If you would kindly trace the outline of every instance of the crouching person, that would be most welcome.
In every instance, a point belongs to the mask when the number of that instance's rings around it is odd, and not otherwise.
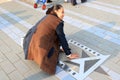
[[[55,74],[56,70],[56,66],[58,61],[59,52],[60,48],[60,44],[61,45],[63,49],[66,54],[66,58],[67,57],[70,59],[74,59],[79,57],[80,56],[76,53],[71,53],[69,46],[67,41],[63,30],[64,26],[64,20],[63,22],[64,13],[64,9],[61,4],[60,6],[59,4],[57,5],[55,5],[49,8],[46,12],[46,16],[39,21],[34,27],[36,27],[35,31],[29,30],[34,33],[32,35],[30,38],[29,43],[28,40],[25,40],[28,35],[25,36],[23,47],[24,47],[25,58],[29,60],[33,60],[34,61],[39,65],[41,69],[49,74]],[[30,33],[29,31],[28,33]]]

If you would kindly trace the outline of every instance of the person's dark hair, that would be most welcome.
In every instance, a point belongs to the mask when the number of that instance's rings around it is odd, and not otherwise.
[[[63,7],[62,5],[58,4],[54,5],[52,7],[48,8],[48,11],[47,9],[46,14],[57,14],[53,11],[58,10]]]

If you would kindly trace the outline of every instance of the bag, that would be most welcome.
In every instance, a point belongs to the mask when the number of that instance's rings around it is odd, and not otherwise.
[[[46,16],[44,17],[40,20],[38,21],[36,25],[29,29],[25,36],[23,40],[23,50],[25,55],[25,59],[27,59],[28,52],[29,44],[31,40],[32,36],[35,32],[39,23],[43,20],[44,20]]]

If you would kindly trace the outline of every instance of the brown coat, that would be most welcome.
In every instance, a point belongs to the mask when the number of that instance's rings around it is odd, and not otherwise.
[[[61,21],[60,19],[53,15],[48,15],[43,21],[38,24],[36,32],[34,33],[30,42],[28,50],[28,55],[27,59],[32,60],[34,60],[38,65],[39,63],[40,68],[44,71],[50,74],[55,74],[57,61],[58,59],[59,43],[57,36],[56,31],[55,31],[57,27]],[[53,48],[53,52],[52,56],[48,57],[48,55],[49,51]]]

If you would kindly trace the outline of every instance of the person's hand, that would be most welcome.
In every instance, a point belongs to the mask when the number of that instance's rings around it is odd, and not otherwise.
[[[68,58],[71,59],[75,59],[80,57],[79,54],[75,53],[73,53],[69,55]]]

